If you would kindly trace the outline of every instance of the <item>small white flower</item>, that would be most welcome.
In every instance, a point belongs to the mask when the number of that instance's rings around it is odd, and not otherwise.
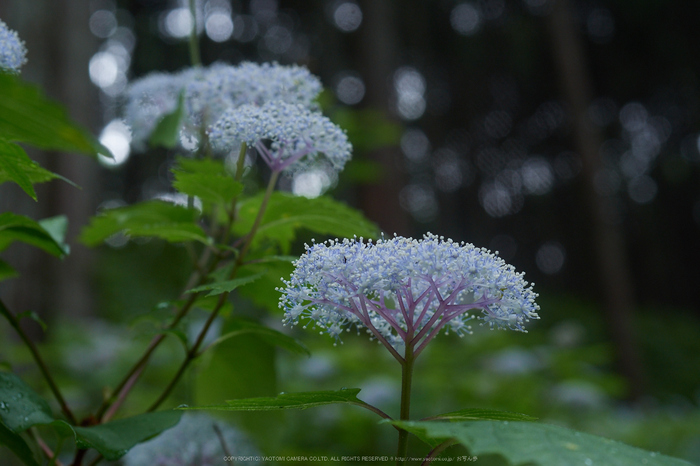
[[[8,28],[4,22],[0,19],[0,70],[16,73],[27,61],[26,56],[27,51],[23,41],[19,37],[15,31]]]

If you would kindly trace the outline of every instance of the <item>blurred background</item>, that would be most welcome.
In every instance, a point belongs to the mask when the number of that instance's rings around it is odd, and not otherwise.
[[[328,193],[361,210],[386,233],[419,237],[427,231],[494,250],[536,284],[542,310],[529,335],[478,330],[470,338],[439,337],[417,366],[415,417],[472,406],[510,409],[700,463],[700,117],[700,55],[694,33],[700,20],[700,3],[680,0],[363,0],[197,0],[197,25],[204,64],[249,60],[304,64],[327,88],[320,101],[325,113],[347,130],[355,148],[353,160],[337,178],[317,171],[282,180],[281,188],[310,197]],[[63,263],[20,244],[2,256],[23,274],[1,285],[0,292],[14,310],[35,309],[50,325],[48,333],[33,331],[53,352],[69,386],[79,373],[95,393],[141,350],[125,344],[131,339],[149,341],[142,322],[158,302],[176,297],[189,273],[185,249],[154,242],[113,241],[111,245],[90,251],[74,239],[96,210],[168,194],[173,153],[160,150],[141,155],[129,149],[130,132],[121,121],[121,96],[129,81],[155,71],[176,71],[190,65],[186,39],[193,22],[185,0],[3,0],[0,17],[25,40],[30,54],[21,75],[67,106],[73,118],[96,133],[116,158],[99,164],[82,156],[32,153],[42,164],[81,185],[81,191],[59,181],[38,187],[39,204],[8,184],[0,186],[0,208],[41,218],[65,212],[70,218],[72,253]],[[395,412],[400,369],[377,347],[353,336],[336,349],[328,339],[297,333],[314,351],[310,360],[283,354],[252,340],[232,342],[205,359],[172,400],[213,403],[232,398],[318,388],[363,387],[360,397]],[[234,417],[269,454],[381,454],[393,451],[394,433],[368,415],[340,407],[311,412]],[[163,351],[133,403],[134,410],[154,396],[159,377],[170,374],[182,351],[173,343],[175,358]],[[233,304],[240,313],[267,312],[269,321],[279,322],[274,295],[255,287]],[[7,326],[0,322],[0,361],[25,357]],[[379,361],[376,369],[364,366],[368,357]],[[318,429],[294,429],[310,422]]]

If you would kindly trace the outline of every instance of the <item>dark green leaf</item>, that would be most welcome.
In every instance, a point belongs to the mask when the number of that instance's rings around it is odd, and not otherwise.
[[[0,281],[15,277],[18,275],[16,271],[10,265],[5,262],[1,260],[0,261]]]
[[[243,184],[235,180],[226,170],[222,161],[207,159],[198,160],[186,159],[180,159],[179,164],[173,171],[175,178],[173,185],[179,192],[200,198],[204,202],[211,203],[230,204],[234,198],[243,191]]]
[[[181,408],[181,409],[200,410],[251,411],[284,410],[282,409],[305,409],[322,405],[346,403],[355,404],[365,404],[356,397],[361,389],[342,389],[338,391],[327,391],[305,392],[286,394],[283,393],[275,397],[266,397],[230,400],[226,401],[226,404],[210,406]]]
[[[434,446],[448,439],[454,439],[466,447],[472,455],[498,454],[503,456],[512,464],[517,465],[526,463],[541,466],[595,465],[620,466],[643,464],[650,466],[690,466],[688,462],[656,453],[643,450],[609,439],[552,425],[528,422],[486,421],[442,422],[438,421],[387,421],[414,434],[430,445]]]
[[[89,225],[82,230],[81,241],[88,246],[95,246],[114,234],[121,232],[133,237],[142,236],[158,237],[170,242],[198,241],[204,243],[208,242],[206,234],[196,223],[199,215],[196,210],[161,201],[154,200],[141,203],[130,206],[106,210],[92,219]]]
[[[177,146],[180,138],[180,132],[181,124],[185,114],[184,101],[184,93],[180,93],[177,106],[174,111],[164,116],[158,123],[152,132],[148,143],[153,147],[160,146],[171,149]]]
[[[240,318],[230,320],[230,330],[212,343],[210,348],[234,337],[249,333],[254,333],[266,342],[271,345],[280,347],[290,352],[299,354],[310,355],[310,352],[307,347],[297,340],[285,334],[260,324],[248,319]]]
[[[47,231],[41,224],[27,217],[7,212],[0,214],[0,251],[5,250],[13,241],[21,241],[40,248],[49,253],[55,256],[61,257],[69,253],[67,246],[56,240],[51,232]],[[55,230],[56,224],[49,221],[49,227]],[[57,232],[53,230],[54,235]]]
[[[261,273],[250,276],[229,280],[198,286],[187,291],[189,293],[205,291],[210,291],[205,297],[209,297],[231,292],[232,291],[239,287],[257,280],[263,274]]]
[[[72,427],[74,432],[77,445],[81,448],[94,448],[109,461],[115,461],[128,452],[135,445],[147,440],[176,425],[179,421],[182,413],[177,411],[161,411],[159,412],[147,413],[91,427]]]
[[[534,421],[538,418],[524,414],[498,410],[474,408],[468,408],[461,410],[438,415],[430,418],[431,420],[435,419],[456,421],[463,420],[488,420],[511,421]]]
[[[30,449],[21,436],[11,430],[0,421],[0,445],[6,445],[18,458],[22,460],[25,465],[32,466],[39,466],[39,465],[34,458]]]
[[[9,372],[0,372],[0,419],[8,428],[17,433],[21,432],[36,424],[46,424],[51,423],[54,419],[48,403],[18,377],[14,374]]]
[[[75,184],[61,176],[45,169],[29,158],[23,148],[18,145],[0,138],[0,184],[9,181],[15,182],[31,197],[35,200],[37,200],[36,194],[33,185],[59,178],[75,186]]]
[[[295,238],[297,230],[304,229],[320,234],[344,237],[362,236],[366,238],[373,238],[378,236],[378,228],[363,216],[360,212],[328,197],[322,196],[311,199],[282,192],[274,192],[271,198],[256,235],[255,241],[258,242],[263,239],[271,240],[279,244],[285,253],[289,250],[291,241]],[[234,226],[234,231],[239,237],[248,233],[260,208],[263,197],[262,194],[242,202],[238,214],[238,220]]]
[[[7,140],[18,142],[25,142],[39,148],[83,153],[95,156],[101,154],[111,157],[111,153],[92,136],[86,131],[70,121],[63,107],[45,98],[36,86],[21,82],[17,77],[9,74],[0,73],[0,134]]]

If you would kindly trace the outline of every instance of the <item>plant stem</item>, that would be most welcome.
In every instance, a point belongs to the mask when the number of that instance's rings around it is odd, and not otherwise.
[[[5,316],[9,322],[29,349],[42,374],[46,380],[51,390],[59,404],[63,413],[70,422],[75,425],[77,422],[49,371],[35,344],[22,329],[18,320],[9,310],[0,299],[0,313]]]
[[[190,32],[189,41],[189,46],[190,60],[193,66],[201,66],[201,60],[198,42],[197,31],[197,18],[196,13],[195,0],[189,0],[189,7],[192,23],[192,27]]]
[[[433,460],[435,458],[443,451],[456,442],[454,439],[448,439],[438,445],[430,451],[421,465],[422,466],[426,466],[430,464]]]
[[[410,408],[411,387],[414,358],[414,349],[411,343],[411,335],[409,335],[405,349],[404,361],[402,365],[401,402],[400,407],[400,420],[409,420]],[[407,455],[408,447],[408,438],[409,432],[405,430],[399,430],[396,466],[401,466],[405,464],[405,459]]]
[[[191,362],[198,357],[200,348],[211,325],[217,317],[220,310],[225,304],[230,293],[226,292],[221,294],[219,300],[216,305],[199,334],[194,344],[189,350],[184,360],[175,375],[155,402],[149,407],[148,411],[151,412],[158,408],[167,398],[178,382]],[[250,231],[246,236],[246,240],[230,274],[229,279],[234,277],[243,261],[243,259],[250,247],[264,215],[266,208],[275,186],[280,173],[277,171],[273,171],[271,176],[262,202],[259,210]]]

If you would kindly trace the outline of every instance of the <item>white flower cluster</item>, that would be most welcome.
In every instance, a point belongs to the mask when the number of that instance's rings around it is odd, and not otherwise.
[[[344,131],[320,113],[312,111],[300,104],[290,104],[279,100],[268,102],[261,106],[247,105],[227,110],[217,122],[208,130],[209,138],[213,146],[230,149],[243,142],[255,147],[261,156],[273,171],[300,171],[321,163],[329,164],[332,171],[340,171],[351,156],[352,147]],[[268,140],[271,144],[269,148],[262,142]],[[320,154],[326,156],[321,159]]]
[[[26,64],[26,55],[27,51],[25,45],[16,32],[8,28],[4,22],[0,19],[0,71],[11,72],[18,72],[22,65]]]
[[[224,457],[231,455],[242,457],[253,457],[259,454],[247,438],[240,432],[224,422],[213,418],[207,414],[199,413],[195,414],[185,413],[178,424],[174,427],[165,431],[153,439],[135,446],[122,459],[124,466],[208,466],[221,465]],[[241,462],[237,461],[236,464],[255,464],[251,462]],[[215,425],[221,434],[221,439],[216,431]]]
[[[366,328],[368,332],[387,346],[396,350],[405,345],[411,345],[418,354],[441,329],[453,331],[461,336],[470,332],[469,322],[473,317],[472,312],[478,311],[478,318],[493,327],[526,332],[523,324],[538,317],[539,306],[534,302],[537,295],[532,288],[514,268],[485,249],[428,234],[422,240],[400,237],[379,240],[375,243],[349,239],[311,245],[295,264],[296,269],[281,291],[280,307],[285,311],[284,324],[312,323],[337,339],[347,327]]]
[[[132,129],[132,142],[136,149],[143,150],[152,131],[163,117],[176,109],[180,93],[184,94],[186,116],[183,129],[186,135],[197,138],[202,128],[214,123],[226,110],[248,104],[261,105],[269,101],[282,101],[311,107],[322,88],[320,81],[305,68],[298,66],[284,66],[274,63],[259,64],[245,62],[235,66],[217,63],[207,68],[189,68],[177,73],[153,73],[133,82],[125,93],[125,120]]]

